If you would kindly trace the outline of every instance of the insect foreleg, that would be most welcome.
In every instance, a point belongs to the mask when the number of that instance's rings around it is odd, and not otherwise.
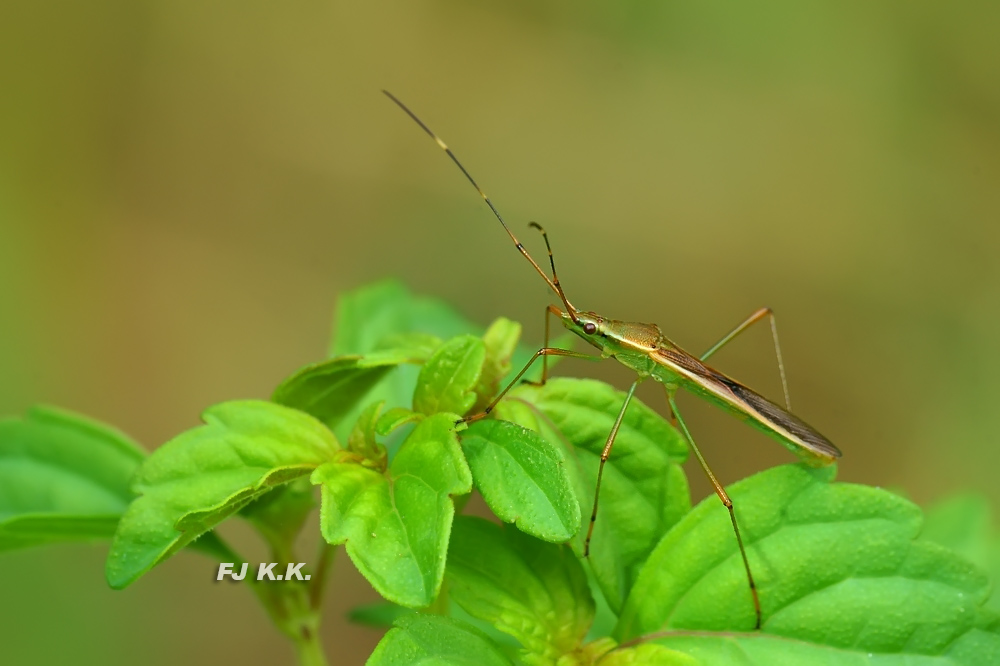
[[[574,351],[557,348],[544,347],[537,351],[522,369],[514,378],[480,413],[465,417],[458,422],[461,423],[472,423],[488,416],[493,410],[499,401],[518,383],[521,378],[538,358],[550,355],[565,356],[594,361],[604,360],[602,358],[589,355]]]
[[[548,347],[550,339],[550,326],[551,316],[559,313],[551,304],[546,307],[545,319],[543,347]],[[543,359],[543,367],[541,379],[537,384],[542,385],[546,383],[548,375],[548,371],[547,354]]]
[[[722,485],[711,470],[693,439],[686,425],[677,408],[674,397],[668,393],[667,398],[673,413],[684,435],[691,447],[700,465],[713,486],[716,493],[727,509],[729,513],[746,573],[754,605],[756,618],[755,629],[761,629],[761,607],[755,582],[749,564],[742,538],[736,518],[732,502]]]

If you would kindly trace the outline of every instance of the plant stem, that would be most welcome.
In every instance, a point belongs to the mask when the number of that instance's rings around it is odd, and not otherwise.
[[[337,548],[323,540],[320,545],[317,560],[317,564],[311,581],[310,590],[310,605],[312,609],[318,613],[321,609],[323,596],[326,585],[327,574],[330,568]]]
[[[307,631],[295,641],[296,654],[299,666],[327,666],[328,663],[325,656],[318,632],[314,631]]]
[[[287,581],[253,581],[252,588],[271,619],[278,629],[294,643],[300,666],[326,666],[327,662],[323,650],[319,632],[320,624],[320,610],[312,608],[310,591],[306,583]]]
[[[290,574],[283,580],[279,573],[275,579],[255,580],[251,584],[255,594],[277,628],[293,642],[299,666],[327,666],[319,631],[322,591],[334,550],[323,540],[315,568],[305,581],[301,575],[294,581]],[[281,567],[296,564],[295,542],[307,515],[315,505],[312,488],[307,482],[304,488],[297,488],[292,484],[273,492],[249,514],[251,522],[271,548],[271,560]]]

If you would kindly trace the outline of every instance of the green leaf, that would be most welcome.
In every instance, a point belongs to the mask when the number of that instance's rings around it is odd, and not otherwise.
[[[594,528],[589,560],[596,578],[611,608],[619,611],[641,565],[664,533],[690,509],[690,500],[686,477],[680,465],[686,459],[688,451],[685,440],[665,419],[637,399],[633,399],[626,413],[604,472],[601,489],[599,513]],[[571,443],[569,473],[586,522],[592,507],[601,453],[626,395],[599,381],[560,378],[550,380],[545,386],[521,386],[511,392],[510,398],[501,402],[494,415],[537,430],[553,443]],[[574,550],[581,556],[587,527],[580,530],[573,542]]]
[[[726,509],[712,496],[701,503],[666,535],[648,559],[621,614],[615,636],[625,639],[666,629],[695,630],[661,638],[659,644],[686,652],[710,664],[970,664],[1000,663],[1000,632],[994,617],[980,608],[989,588],[984,573],[937,544],[915,541],[922,520],[918,507],[886,490],[851,484],[830,484],[835,470],[789,465],[767,470],[729,488],[763,607],[763,631],[753,632],[754,614],[746,577]]]
[[[124,434],[105,425],[70,412],[48,407],[37,406],[30,409],[24,419],[8,418],[0,420],[0,550],[63,541],[109,538],[113,534],[119,519],[134,496],[129,487],[129,481],[145,455],[144,451]]]
[[[395,334],[417,332],[445,339],[462,334],[479,334],[482,328],[471,323],[442,301],[430,297],[413,295],[403,284],[391,279],[374,283],[341,295],[338,300],[335,333],[330,350],[330,357],[352,354],[366,354],[380,347],[387,338]]]
[[[424,415],[402,407],[396,407],[388,410],[378,419],[375,428],[375,432],[380,435],[384,436],[388,435],[403,425],[409,423],[416,423],[423,419]]]
[[[133,491],[140,495],[129,507],[119,523],[107,562],[106,575],[112,588],[123,588],[206,531],[276,486],[306,474],[333,457],[339,448],[336,438],[324,425],[307,414],[268,402],[249,400],[223,403],[210,408],[203,413],[204,425],[185,432],[160,447],[143,462],[133,484]]]
[[[476,400],[475,388],[481,375],[485,354],[485,347],[482,340],[470,335],[462,335],[450,340],[440,347],[421,369],[413,399],[414,410],[429,415],[447,411],[462,416],[472,407]]]
[[[572,483],[566,471],[566,457],[563,449],[530,430],[506,421],[487,419],[472,423],[461,435],[462,447],[477,487],[492,511],[503,521],[513,523],[523,531],[546,541],[563,542],[573,537],[580,528],[580,506],[573,492]]]
[[[511,662],[489,638],[471,626],[453,619],[439,616],[415,614],[398,618],[396,626],[384,636],[367,662],[368,666],[511,666]]]
[[[714,666],[978,666],[995,666],[1000,663],[1000,658],[995,629],[974,629],[957,639],[943,654],[933,655],[907,650],[880,652],[861,649],[834,649],[825,645],[805,643],[763,633],[709,636],[676,636],[659,640],[660,644],[685,653],[697,659],[696,663]]]
[[[511,358],[517,348],[517,344],[522,330],[521,324],[502,317],[493,322],[487,330],[483,337],[486,353],[481,376],[475,391],[478,397],[475,405],[476,411],[482,411],[490,403],[503,387],[500,382],[511,372]]]
[[[307,366],[298,371],[279,385],[272,396],[272,401],[308,413],[325,423],[329,428],[334,428],[357,407],[371,390],[395,367],[404,363],[421,363],[427,359],[420,356],[421,351],[413,349],[394,349],[373,352],[364,357],[356,356],[340,357]]]
[[[375,438],[377,425],[380,411],[384,403],[378,402],[370,405],[363,410],[348,439],[348,447],[350,451],[365,459],[376,471],[384,471],[387,464],[387,452],[384,446],[377,442]]]
[[[346,543],[346,551],[358,569],[383,597],[405,606],[420,607],[429,605],[437,595],[442,579],[454,508],[450,495],[470,493],[472,482],[471,475],[462,455],[454,429],[455,415],[446,413],[428,417],[418,424],[403,443],[390,465],[388,472],[383,474],[354,463],[333,462],[322,466],[312,476],[313,483],[322,484],[321,528],[324,538],[332,544]]]
[[[959,495],[936,503],[927,509],[924,525],[920,538],[940,544],[957,552],[970,561],[986,570],[993,584],[991,595],[985,606],[1000,612],[1000,538],[993,529],[992,512],[990,505],[984,497],[976,495]]]
[[[526,649],[525,662],[535,664],[551,664],[562,655],[578,648],[594,617],[594,605],[583,569],[568,547],[545,543],[508,526],[498,526],[478,518],[462,516],[455,521],[448,557],[447,574],[451,599],[473,616],[488,622],[496,628],[517,638]]]
[[[669,649],[653,643],[645,643],[634,647],[619,649],[610,652],[597,662],[597,666],[699,666],[702,662],[690,655],[685,653]],[[707,664],[714,662],[703,662]]]

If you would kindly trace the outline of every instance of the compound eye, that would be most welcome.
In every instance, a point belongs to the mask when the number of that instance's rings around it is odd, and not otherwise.
[[[587,322],[583,325],[583,329],[586,334],[591,335],[595,333],[597,329],[596,325],[592,322]]]

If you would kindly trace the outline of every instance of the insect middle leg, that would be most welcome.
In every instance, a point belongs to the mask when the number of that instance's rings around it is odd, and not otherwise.
[[[746,573],[755,611],[755,629],[760,629],[762,614],[758,591],[751,571],[743,541],[734,510],[733,503],[722,485],[711,470],[695,442],[678,410],[673,396],[667,391],[667,399],[674,416],[702,468],[720,499],[728,510]]]
[[[791,410],[788,386],[777,333],[776,318],[771,308],[765,307],[757,310],[700,356],[700,360],[705,361],[713,354],[735,338],[750,326],[766,317],[770,318],[770,325],[784,396],[786,409]]]

